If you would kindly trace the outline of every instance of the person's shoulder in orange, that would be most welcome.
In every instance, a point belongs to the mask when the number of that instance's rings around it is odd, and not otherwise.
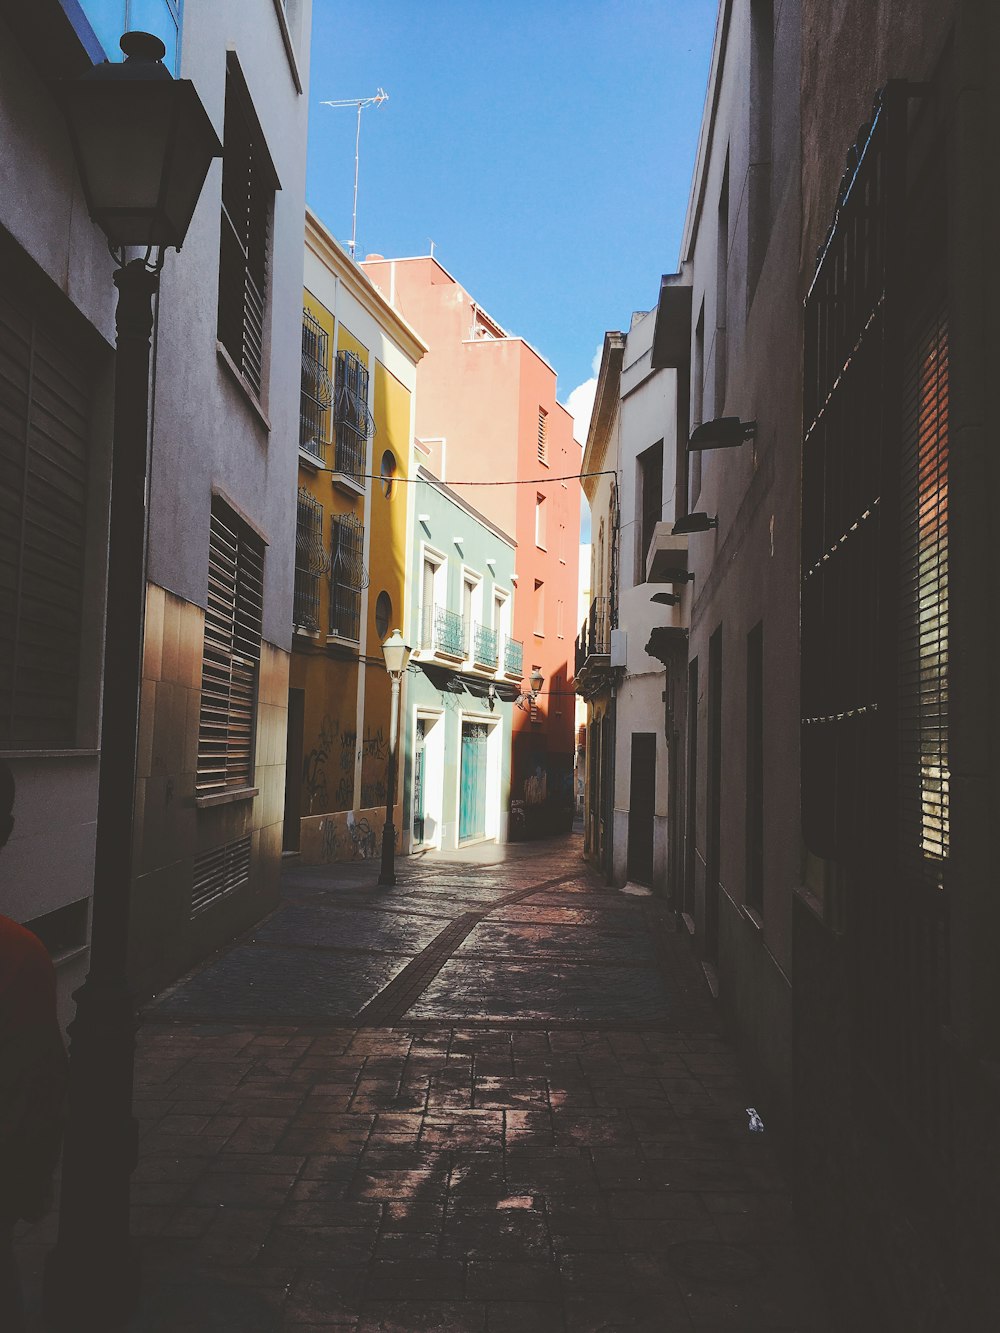
[[[56,988],[53,964],[43,943],[34,933],[10,918],[0,915],[0,1037],[7,1036],[21,1028],[56,1021]]]

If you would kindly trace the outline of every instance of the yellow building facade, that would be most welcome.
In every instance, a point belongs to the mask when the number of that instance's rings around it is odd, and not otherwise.
[[[416,365],[427,348],[313,214],[307,212],[302,334],[302,388],[300,416],[293,646],[289,682],[284,849],[313,864],[378,856],[386,810],[391,688],[380,646],[391,629],[406,625],[407,559],[414,515],[413,456]],[[393,821],[398,830],[403,826],[399,804],[403,757],[400,753]]]

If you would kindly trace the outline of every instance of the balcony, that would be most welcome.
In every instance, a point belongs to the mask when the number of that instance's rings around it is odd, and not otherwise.
[[[504,659],[503,666],[504,674],[520,681],[523,675],[523,642],[507,637],[504,643]]]
[[[466,638],[464,617],[441,606],[433,605],[422,608],[421,619],[420,650],[460,661],[466,657]]]
[[[611,616],[611,597],[604,596],[593,599],[587,619],[583,623],[576,642],[575,663],[576,688],[579,693],[586,693],[603,678],[606,671],[610,669]]]
[[[473,640],[471,656],[474,664],[495,672],[498,664],[498,635],[497,631],[487,626],[476,623],[473,628]]]

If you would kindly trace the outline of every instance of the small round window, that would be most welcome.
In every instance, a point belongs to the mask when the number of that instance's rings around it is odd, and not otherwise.
[[[394,492],[394,479],[397,469],[397,465],[395,457],[391,450],[385,450],[382,456],[380,473],[383,493],[387,499],[391,499]]]
[[[381,591],[377,597],[375,609],[375,620],[377,632],[380,639],[384,639],[387,635],[392,614],[392,602],[387,592]]]

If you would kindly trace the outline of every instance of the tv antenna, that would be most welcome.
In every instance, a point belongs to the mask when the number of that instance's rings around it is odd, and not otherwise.
[[[320,104],[332,107],[357,107],[357,126],[356,135],[352,235],[350,243],[350,254],[353,260],[355,256],[359,162],[359,147],[362,110],[370,106],[377,107],[389,98],[381,85],[374,96],[358,99],[325,100]]]

